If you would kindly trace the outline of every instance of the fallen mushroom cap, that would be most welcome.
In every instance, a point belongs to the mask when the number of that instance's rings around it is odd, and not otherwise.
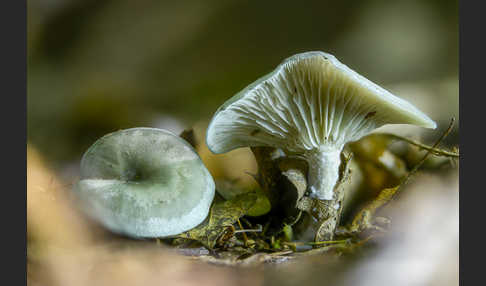
[[[197,226],[207,217],[215,192],[215,185],[213,179],[195,151],[187,142],[167,131],[153,128],[135,128],[119,131],[106,135],[94,143],[85,153],[81,162],[81,179],[74,189],[81,199],[83,211],[112,231],[134,237],[165,237],[178,234]]]
[[[213,153],[223,153],[239,147],[254,146],[268,146],[280,148],[290,153],[302,155],[309,162],[309,188],[311,196],[324,200],[332,200],[333,190],[339,176],[340,154],[344,145],[348,142],[357,140],[384,124],[412,124],[429,128],[436,128],[435,122],[405,100],[399,98],[353,71],[329,54],[322,52],[306,52],[287,58],[272,72],[259,79],[227,101],[216,112],[208,127],[206,141],[209,148]]]

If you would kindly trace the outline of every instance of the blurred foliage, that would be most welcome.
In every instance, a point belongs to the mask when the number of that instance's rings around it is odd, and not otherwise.
[[[161,116],[170,116],[180,121],[183,128],[189,128],[200,120],[207,121],[219,105],[242,88],[263,74],[267,73],[283,59],[295,53],[311,50],[323,50],[334,54],[343,62],[374,81],[386,86],[394,83],[439,80],[450,78],[457,82],[458,58],[457,0],[399,1],[311,1],[297,4],[293,1],[152,1],[138,1],[52,0],[48,1],[32,0],[28,2],[28,140],[46,154],[50,162],[59,170],[64,165],[77,161],[84,150],[99,137],[115,130],[138,126],[156,126]],[[431,90],[426,97],[432,99],[442,96],[443,92]],[[421,108],[423,103],[414,101]]]

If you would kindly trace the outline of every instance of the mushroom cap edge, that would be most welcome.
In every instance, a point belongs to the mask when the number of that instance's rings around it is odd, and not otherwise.
[[[219,149],[213,145],[210,139],[213,128],[217,123],[222,112],[234,103],[250,94],[262,84],[276,75],[281,72],[286,64],[313,57],[320,56],[327,60],[338,70],[344,73],[362,86],[381,98],[385,104],[397,110],[397,107],[414,116],[414,119],[409,122],[389,123],[382,124],[382,125],[391,124],[412,124],[422,127],[434,129],[437,127],[436,123],[421,111],[410,103],[403,99],[394,95],[387,90],[367,79],[342,63],[333,55],[320,51],[311,51],[297,54],[284,59],[274,70],[259,78],[253,82],[223,103],[215,112],[207,128],[205,141],[207,146],[212,153],[219,154],[227,152],[237,148],[243,147],[254,146],[249,144],[248,145],[240,144],[230,148]]]

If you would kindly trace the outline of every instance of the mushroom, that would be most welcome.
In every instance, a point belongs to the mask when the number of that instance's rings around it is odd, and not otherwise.
[[[269,146],[284,150],[288,155],[298,156],[306,160],[309,166],[308,177],[308,189],[310,197],[322,200],[332,200],[334,187],[339,177],[340,155],[344,145],[349,142],[355,141],[368,134],[376,128],[386,124],[412,124],[428,128],[435,128],[437,124],[410,103],[393,95],[386,90],[365,78],[338,61],[332,54],[316,51],[294,55],[286,59],[273,71],[254,82],[224,103],[215,113],[207,130],[206,144],[213,153],[223,153],[239,147]]]
[[[81,161],[81,178],[74,189],[80,200],[82,208],[89,216],[113,232],[137,238],[150,237],[169,237],[186,231],[198,225],[207,217],[215,192],[215,185],[212,177],[193,148],[181,138],[165,130],[152,128],[132,128],[108,134],[96,141],[86,152]]]

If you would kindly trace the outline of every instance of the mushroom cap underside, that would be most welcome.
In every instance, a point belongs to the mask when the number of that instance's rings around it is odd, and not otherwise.
[[[86,151],[81,162],[81,179],[75,187],[76,192],[83,203],[83,208],[89,216],[100,222],[112,231],[138,237],[163,237],[177,234],[190,229],[202,222],[206,217],[215,192],[214,181],[195,151],[187,142],[173,134],[164,130],[152,128],[134,128],[111,133],[101,138]]]
[[[436,123],[410,103],[396,96],[360,75],[340,62],[332,55],[322,52],[308,52],[295,55],[286,59],[273,71],[254,82],[223,104],[216,112],[208,127],[206,141],[209,148],[213,153],[223,153],[239,147],[254,146],[269,146],[281,148],[293,152],[303,152],[314,149],[343,145],[348,142],[357,140],[380,126],[387,124],[411,124],[429,128],[436,128]]]

